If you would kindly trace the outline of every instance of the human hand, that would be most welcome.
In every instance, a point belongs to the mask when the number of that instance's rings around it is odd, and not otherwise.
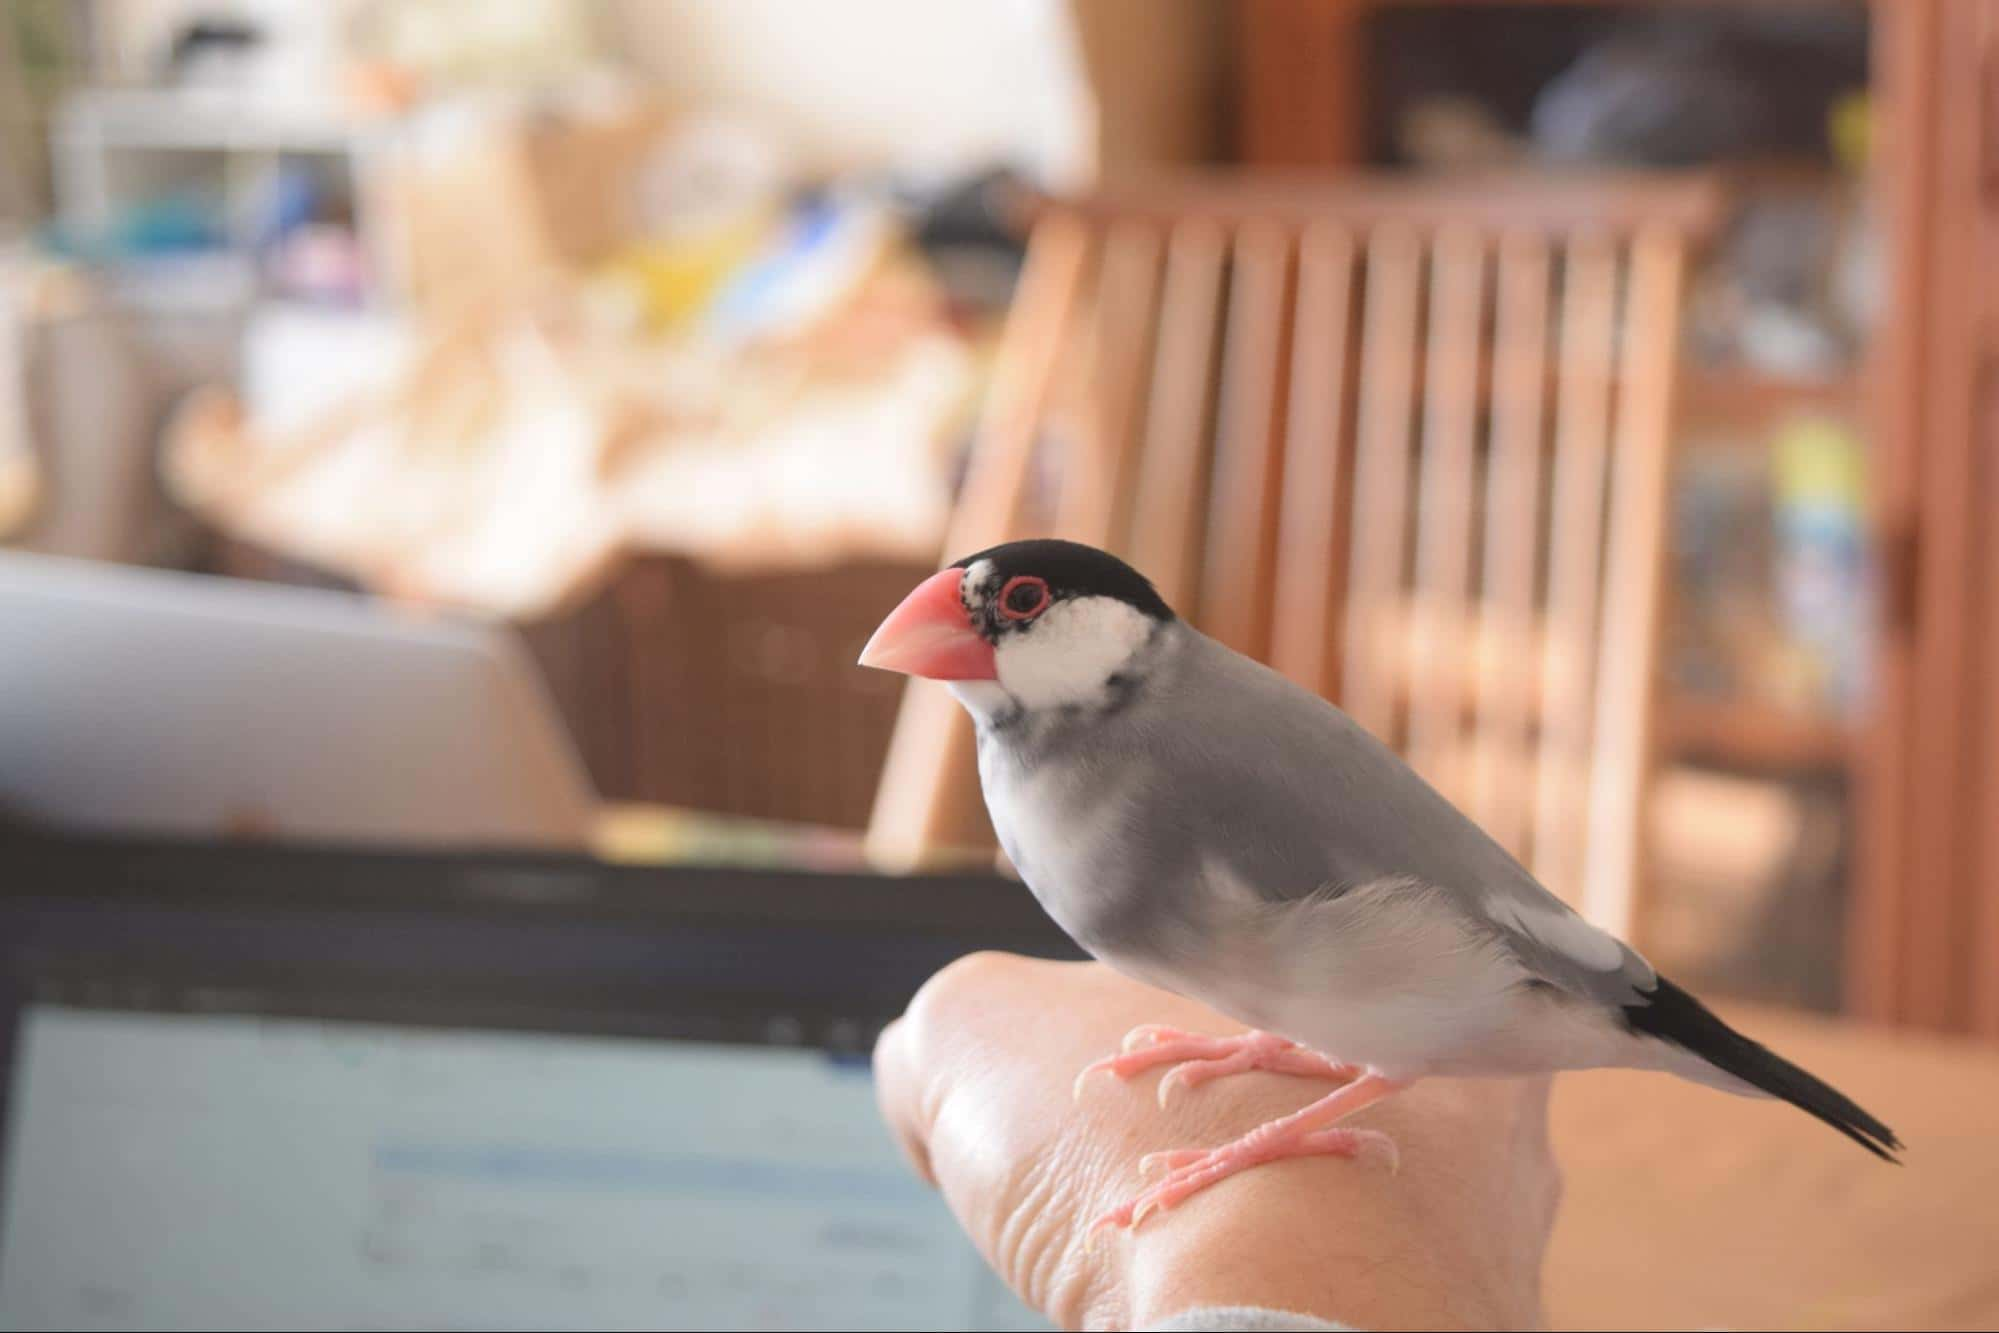
[[[877,1084],[885,1116],[920,1171],[935,1184],[987,1259],[1024,1299],[1066,1328],[1141,1328],[1197,1306],[1258,1305],[1342,1321],[1358,1328],[1530,1328],[1542,1325],[1539,1275],[1561,1188],[1547,1138],[1548,1080],[1429,1080],[1355,1117],[1355,1124],[1387,1131],[1402,1149],[1399,1174],[1369,1159],[1300,1158],[1249,1170],[1090,1247],[1085,1234],[1094,1219],[1141,1189],[1137,1160],[1149,1151],[1217,1144],[1324,1094],[1321,1083],[1262,1073],[1233,1076],[1184,1092],[1162,1111],[1152,1094],[1159,1075],[1090,1081],[1079,1100],[1070,1095],[1076,1073],[1142,1022],[1222,1035],[1242,1029],[1191,1001],[1133,983],[1104,967],[981,953],[953,963],[927,983],[875,1050]]]

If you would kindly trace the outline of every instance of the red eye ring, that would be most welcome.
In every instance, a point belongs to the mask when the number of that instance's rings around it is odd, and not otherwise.
[[[1036,576],[1023,575],[1010,578],[1003,587],[998,598],[998,605],[1002,615],[1011,620],[1024,621],[1034,618],[1047,608],[1050,600],[1046,581]],[[1027,609],[1016,609],[1013,603],[1015,590],[1022,587],[1030,587],[1039,593],[1037,600]]]

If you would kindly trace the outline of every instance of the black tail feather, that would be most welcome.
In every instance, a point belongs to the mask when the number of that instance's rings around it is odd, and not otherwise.
[[[1633,1031],[1658,1038],[1699,1055],[1718,1068],[1813,1115],[1884,1160],[1897,1161],[1892,1153],[1904,1147],[1890,1128],[1834,1088],[1734,1030],[1686,992],[1661,976],[1649,1003],[1623,1007],[1624,1021]]]

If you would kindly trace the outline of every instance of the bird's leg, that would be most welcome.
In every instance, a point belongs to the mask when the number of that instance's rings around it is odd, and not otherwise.
[[[1184,1150],[1152,1154],[1141,1162],[1141,1169],[1168,1168],[1165,1178],[1127,1203],[1099,1218],[1090,1230],[1093,1237],[1107,1228],[1139,1226],[1150,1213],[1170,1209],[1194,1193],[1251,1167],[1288,1158],[1318,1155],[1353,1157],[1370,1144],[1383,1146],[1394,1161],[1394,1142],[1381,1132],[1338,1128],[1337,1122],[1408,1085],[1368,1072],[1293,1114],[1267,1123],[1232,1142],[1211,1150]]]
[[[1154,1024],[1132,1029],[1124,1039],[1121,1052],[1094,1062],[1080,1073],[1074,1086],[1077,1096],[1091,1075],[1107,1072],[1127,1080],[1146,1070],[1165,1064],[1175,1065],[1160,1082],[1157,1095],[1163,1107],[1177,1089],[1196,1087],[1215,1078],[1256,1070],[1346,1082],[1358,1077],[1361,1072],[1271,1033],[1252,1031],[1229,1037],[1204,1036]]]

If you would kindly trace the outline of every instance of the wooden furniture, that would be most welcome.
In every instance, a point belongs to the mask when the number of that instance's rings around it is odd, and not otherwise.
[[[1002,540],[1053,532],[1102,545],[1133,560],[1198,627],[1342,704],[1478,818],[1554,889],[1615,930],[1631,927],[1642,790],[1648,774],[1670,408],[1684,258],[1720,211],[1712,182],[1658,177],[1583,181],[1512,176],[1446,186],[1360,177],[1319,183],[1214,176],[1155,182],[1048,204],[1035,228],[995,387],[947,548],[951,557]],[[942,689],[920,683],[907,692],[871,827],[871,851],[884,862],[907,865],[949,845],[985,845],[968,724]]]
[[[1375,23],[1413,10],[1480,20],[1492,11],[1565,10],[1581,24],[1641,0],[1549,0],[1521,5],[1498,0],[1243,0],[1238,7],[1238,155],[1246,165],[1264,169],[1356,169],[1368,166],[1376,118]],[[1847,716],[1780,705],[1755,697],[1706,695],[1669,691],[1661,703],[1662,747],[1673,757],[1756,772],[1839,772],[1852,764],[1857,729]],[[1695,363],[1681,367],[1677,416],[1686,427],[1722,427],[1743,443],[1764,445],[1771,426],[1807,410],[1861,426],[1869,397],[1864,376],[1855,372],[1819,378],[1747,369],[1718,369]],[[1829,201],[1848,187],[1828,166],[1802,162],[1755,162],[1717,166],[1741,189],[1744,200],[1816,194]],[[1757,0],[1799,9],[1840,7],[1845,0]],[[1729,9],[1724,0],[1684,0],[1683,10]],[[1893,22],[1891,7],[1881,11],[1883,23]]]
[[[1890,114],[1880,187],[1888,232],[1892,299],[1877,351],[1877,509],[1885,596],[1877,706],[1863,754],[1862,857],[1848,954],[1852,1005],[1871,1016],[1999,1038],[1999,530],[1999,199],[1999,0],[1909,0],[1876,8],[1880,92]]]
[[[1687,750],[1756,766],[1850,761],[1860,787],[1857,866],[1847,960],[1848,1006],[1876,1018],[1999,1037],[1999,704],[1999,541],[1992,524],[1999,481],[1999,286],[1981,277],[1999,270],[1999,0],[1873,0],[1871,99],[1875,156],[1869,187],[1884,223],[1885,309],[1861,385],[1689,382],[1690,396],[1710,406],[1817,405],[1856,398],[1870,429],[1880,611],[1875,703],[1854,736],[1767,710],[1683,708],[1670,701],[1670,730]],[[1264,167],[1352,167],[1365,161],[1369,88],[1365,24],[1372,13],[1410,0],[1244,0],[1239,12],[1241,152],[1247,164]]]
[[[1249,165],[1273,168],[1356,167],[1366,157],[1367,57],[1365,24],[1378,5],[1375,0],[1241,0],[1238,44],[1241,60],[1238,128],[1242,160]]]

